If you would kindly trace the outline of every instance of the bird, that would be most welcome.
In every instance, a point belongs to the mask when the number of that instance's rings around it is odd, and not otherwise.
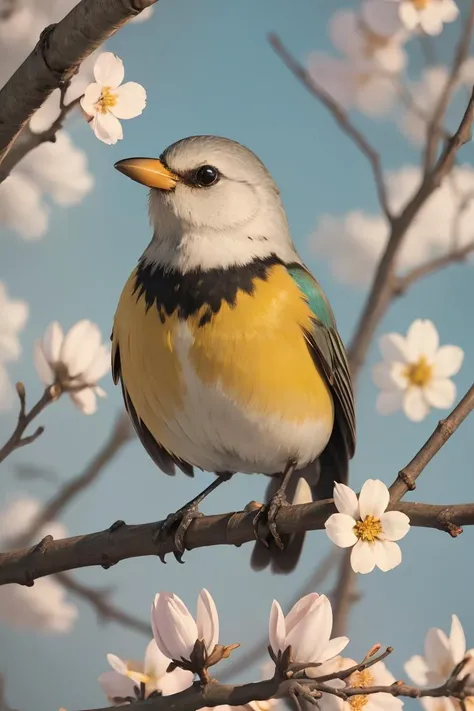
[[[294,569],[301,553],[304,533],[284,536],[278,533],[277,516],[281,506],[331,497],[335,482],[347,482],[349,460],[354,456],[356,435],[353,389],[347,355],[327,296],[300,257],[294,245],[278,187],[262,161],[250,149],[228,138],[206,135],[185,137],[166,148],[159,158],[134,157],[118,161],[114,167],[125,176],[149,188],[149,217],[153,236],[122,290],[113,322],[111,358],[114,383],[121,384],[124,403],[139,438],[152,460],[165,474],[174,475],[178,469],[190,478],[198,468],[216,474],[214,481],[196,497],[165,519],[159,535],[174,533],[176,559],[181,561],[186,530],[199,513],[199,502],[236,473],[269,475],[266,504],[258,507],[254,521],[256,540],[251,560],[252,568],[284,573]]]

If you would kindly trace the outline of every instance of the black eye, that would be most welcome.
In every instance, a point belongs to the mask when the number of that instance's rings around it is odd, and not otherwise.
[[[218,182],[219,178],[219,173],[217,169],[212,166],[208,165],[204,165],[199,168],[196,172],[195,177],[195,181],[199,186],[204,187],[208,187]]]

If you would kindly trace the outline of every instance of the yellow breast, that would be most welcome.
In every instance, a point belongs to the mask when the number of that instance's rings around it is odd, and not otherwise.
[[[137,273],[132,274],[123,291],[115,317],[113,349],[119,347],[122,379],[138,414],[158,442],[171,452],[181,456],[176,450],[177,418],[181,429],[188,427],[185,423],[200,418],[198,401],[189,399],[188,392],[197,379],[202,386],[201,399],[216,391],[222,393],[235,409],[259,418],[276,418],[288,424],[289,428],[317,421],[330,433],[333,421],[332,397],[311,356],[303,334],[312,328],[312,313],[300,290],[283,266],[275,265],[269,271],[266,279],[256,279],[252,295],[239,290],[234,307],[224,302],[210,320],[203,319],[206,306],[184,321],[179,319],[176,311],[169,316],[160,316],[155,305],[147,308],[145,298],[133,293]],[[177,417],[177,413],[190,406],[196,408],[195,414],[187,413],[187,419]],[[182,438],[193,437],[193,432],[182,432]]]

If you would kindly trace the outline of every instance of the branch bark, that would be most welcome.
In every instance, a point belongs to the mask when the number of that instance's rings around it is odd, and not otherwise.
[[[82,0],[58,23],[45,28],[35,48],[16,71],[0,91],[0,164],[16,136],[34,113],[55,89],[59,88],[70,79],[82,61],[129,20],[158,0]]]
[[[465,261],[470,254],[474,252],[474,239],[462,247],[458,247],[449,251],[445,254],[432,259],[419,266],[412,269],[402,276],[397,277],[394,286],[394,296],[402,296],[412,285],[421,279],[445,268],[453,264]]]

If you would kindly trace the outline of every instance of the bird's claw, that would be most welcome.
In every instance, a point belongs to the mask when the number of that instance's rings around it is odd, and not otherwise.
[[[153,537],[153,543],[157,545],[162,542],[174,531],[174,543],[175,549],[173,552],[176,560],[180,563],[185,563],[182,559],[185,549],[184,537],[193,520],[199,518],[204,515],[199,511],[197,504],[192,504],[183,507],[174,513],[168,515],[164,522],[160,526]],[[165,557],[167,553],[157,553],[162,563],[166,563]]]
[[[280,550],[284,550],[284,544],[278,532],[277,527],[276,518],[280,509],[284,506],[289,505],[284,491],[277,491],[273,497],[268,501],[266,505],[261,506],[253,520],[253,525],[256,539],[263,543],[268,548],[272,539]],[[270,534],[270,542],[266,536],[262,536],[259,530],[260,523],[266,523]]]

